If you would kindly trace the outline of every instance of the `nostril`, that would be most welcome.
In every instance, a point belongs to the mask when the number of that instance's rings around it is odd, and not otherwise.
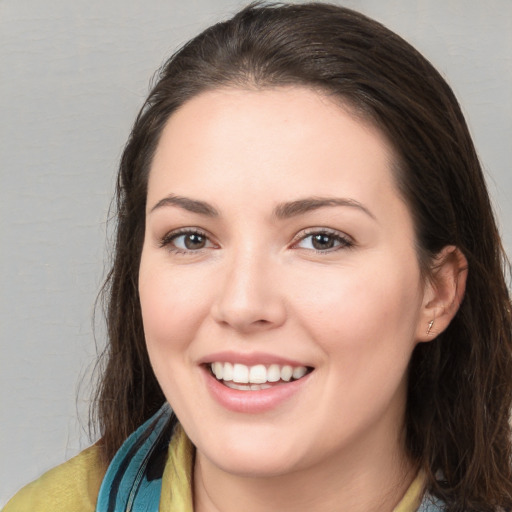
[[[240,332],[249,332],[252,330],[262,330],[280,326],[286,321],[286,311],[283,303],[280,297],[272,296],[259,296],[264,292],[258,292],[253,290],[252,294],[246,293],[245,296],[240,293],[236,294],[236,290],[231,290],[230,294],[228,290],[216,299],[212,305],[211,313],[213,318],[216,322],[224,327],[228,326]]]

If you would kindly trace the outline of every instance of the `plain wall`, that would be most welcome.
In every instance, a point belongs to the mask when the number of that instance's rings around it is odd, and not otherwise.
[[[103,277],[107,255],[105,226],[117,163],[133,119],[147,92],[150,76],[173,50],[202,29],[246,3],[232,0],[102,0],[1,0],[0,5],[0,245],[0,424],[0,507],[22,485],[39,476],[44,471],[70,457],[89,444],[86,432],[90,372],[96,352],[91,319],[96,294]],[[452,85],[464,109],[485,169],[509,254],[512,250],[512,11],[511,0],[346,0],[337,3],[360,10],[379,20],[411,42],[431,60]],[[104,344],[100,328],[98,345]]]

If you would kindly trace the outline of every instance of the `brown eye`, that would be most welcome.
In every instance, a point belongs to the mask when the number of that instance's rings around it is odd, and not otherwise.
[[[313,247],[317,250],[325,250],[333,248],[335,245],[336,240],[332,235],[326,234],[320,233],[322,234],[317,234],[312,236],[311,242]]]
[[[206,244],[206,237],[200,234],[196,233],[190,233],[177,238],[183,238],[183,244],[186,249],[191,250],[196,250],[204,248]]]
[[[311,232],[307,234],[295,244],[296,248],[312,250],[318,252],[328,252],[340,249],[353,247],[353,241],[347,236],[340,232],[317,231],[315,232]]]
[[[167,247],[171,252],[184,253],[191,253],[202,250],[215,247],[215,244],[212,243],[208,236],[199,231],[189,230],[176,233],[170,233],[163,238],[160,243],[160,247]]]

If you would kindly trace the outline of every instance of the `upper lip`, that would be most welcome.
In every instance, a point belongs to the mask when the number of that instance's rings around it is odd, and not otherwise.
[[[256,352],[244,353],[229,351],[222,351],[209,354],[201,358],[198,362],[200,364],[207,364],[215,362],[228,362],[234,364],[243,364],[247,366],[253,366],[259,364],[267,365],[276,364],[281,366],[288,365],[295,367],[301,366],[312,367],[310,364],[292,359],[264,352]]]

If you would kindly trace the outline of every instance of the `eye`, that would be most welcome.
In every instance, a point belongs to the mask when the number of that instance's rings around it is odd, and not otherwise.
[[[196,252],[207,248],[216,247],[214,245],[206,234],[197,230],[179,230],[181,231],[168,233],[160,242],[160,247],[167,247],[170,251],[179,253]]]
[[[317,230],[319,231],[311,231],[303,235],[294,246],[295,247],[303,249],[313,250],[317,252],[328,252],[343,248],[349,248],[354,245],[352,240],[347,236],[335,231]]]

